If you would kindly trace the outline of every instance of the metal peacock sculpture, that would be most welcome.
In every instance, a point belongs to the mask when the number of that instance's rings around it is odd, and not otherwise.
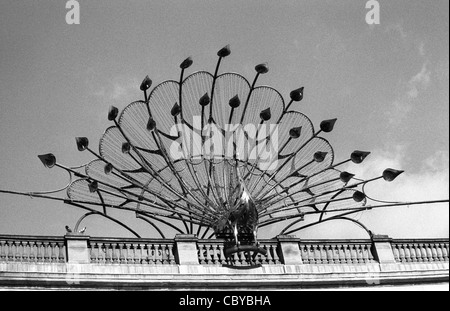
[[[70,183],[60,191],[67,191],[67,197],[63,198],[44,193],[22,193],[11,191],[0,191],[58,200],[88,210],[75,225],[74,231],[79,232],[78,227],[83,219],[91,215],[101,215],[123,226],[139,237],[137,233],[126,224],[108,214],[108,209],[115,208],[132,212],[152,226],[163,237],[169,228],[179,233],[195,234],[203,238],[221,237],[229,242],[226,255],[240,251],[265,252],[258,247],[257,234],[259,228],[278,225],[282,234],[289,234],[322,222],[338,219],[355,222],[370,232],[363,224],[348,216],[355,213],[379,207],[417,204],[425,202],[392,202],[380,205],[368,205],[369,198],[364,191],[365,185],[377,179],[392,181],[403,172],[389,167],[379,176],[366,181],[338,168],[349,161],[360,165],[370,152],[356,150],[346,159],[335,163],[333,148],[321,135],[333,131],[336,119],[324,120],[316,130],[309,118],[291,107],[303,99],[304,87],[291,91],[287,102],[275,88],[257,85],[258,78],[270,71],[266,63],[255,66],[256,74],[252,83],[237,73],[219,73],[220,64],[231,53],[228,45],[218,51],[218,61],[214,73],[199,71],[185,77],[185,72],[194,63],[189,57],[180,64],[181,73],[178,81],[170,80],[161,83],[151,90],[152,80],[147,76],[139,87],[145,97],[128,105],[120,114],[116,107],[111,107],[107,118],[114,124],[107,129],[100,140],[98,153],[90,148],[88,137],[77,137],[76,142],[79,151],[88,151],[96,158],[89,163],[78,167],[67,167],[57,163],[54,154],[38,155],[47,168],[60,167],[70,174]],[[305,217],[314,214],[319,214],[319,220],[304,226],[298,226]]]

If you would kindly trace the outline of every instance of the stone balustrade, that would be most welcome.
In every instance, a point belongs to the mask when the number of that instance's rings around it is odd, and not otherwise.
[[[0,236],[0,262],[36,262],[51,263],[66,262],[66,252],[65,241],[63,237],[44,237],[22,236]]]
[[[6,288],[71,288],[112,289],[134,288],[147,289],[152,288],[212,289],[253,288],[290,289],[318,287],[367,286],[404,284],[449,283],[449,239],[392,239],[387,236],[374,235],[371,240],[304,240],[291,236],[279,236],[275,239],[259,240],[259,248],[264,251],[254,256],[250,253],[233,253],[229,258],[225,258],[225,244],[223,240],[202,240],[193,235],[178,235],[173,239],[100,238],[72,234],[62,237],[44,237],[0,235],[0,290]]]
[[[370,240],[347,240],[325,241],[318,241],[307,240],[299,242],[303,264],[364,264],[376,262],[371,250],[372,244]]]
[[[222,265],[245,266],[250,264],[247,257],[240,253],[235,253],[229,258],[224,258],[224,240],[199,240],[195,237],[189,236],[182,239],[143,239],[121,238],[97,238],[85,236],[70,235],[63,237],[49,237],[11,236],[5,235],[0,237],[0,262],[38,262],[57,263],[70,262],[72,249],[77,249],[77,253],[86,252],[84,263],[113,264],[166,265],[175,265],[184,259],[177,253],[177,245],[182,241],[185,245],[192,244],[191,263],[202,265]],[[379,262],[376,242],[369,240],[301,240],[294,237],[283,237],[270,240],[261,240],[259,246],[266,251],[265,255],[259,254],[253,259],[252,264],[271,265],[285,264],[286,260],[291,264],[302,264],[306,265],[323,264],[365,264]],[[387,238],[387,249],[392,252],[393,261],[401,263],[426,262],[449,262],[449,239],[394,239]],[[295,253],[287,254],[283,246],[289,242]],[[86,241],[86,244],[79,244],[75,247],[70,247],[73,242]]]
[[[174,240],[151,239],[122,239],[100,238],[90,238],[88,244],[90,263],[97,263],[106,264],[110,263],[114,264],[131,264],[168,265],[175,264],[175,259],[173,250],[174,244]]]
[[[243,266],[247,266],[251,264],[271,265],[282,264],[278,252],[278,242],[275,240],[263,240],[259,241],[259,247],[266,251],[266,255],[259,253],[254,259],[250,259],[242,253],[235,253],[229,258],[225,258],[224,253],[224,240],[201,240],[197,242],[198,252],[199,264],[204,265],[220,265]]]
[[[419,239],[414,240],[406,239],[396,239],[391,242],[394,257],[397,262],[442,262],[449,261],[449,241],[446,239],[433,239],[435,240]]]

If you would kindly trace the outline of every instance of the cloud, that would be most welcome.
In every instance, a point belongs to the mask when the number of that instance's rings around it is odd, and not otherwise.
[[[369,198],[379,201],[369,200],[367,205],[372,206],[382,205],[386,202],[418,202],[440,200],[449,200],[449,151],[437,151],[422,161],[415,172],[407,167],[408,151],[404,146],[392,146],[387,149],[375,151],[360,165],[350,165],[344,169],[355,174],[357,178],[367,179],[379,176],[385,168],[405,169],[405,172],[392,182],[387,182],[381,179],[370,183],[364,188]],[[448,237],[449,223],[449,203],[441,203],[431,204],[424,204],[379,208],[354,216],[358,218],[374,232],[388,235],[395,238],[435,237]]]
[[[431,73],[427,68],[428,62],[425,62],[422,67],[421,71],[411,78],[409,82],[408,81],[408,86],[409,90],[408,90],[407,94],[409,98],[413,99],[417,98],[419,94],[419,90],[423,90],[427,89],[430,83],[431,79]]]
[[[418,48],[419,50],[419,55],[423,57],[426,55],[425,44],[424,42],[421,42]]]
[[[367,180],[381,175],[386,168],[405,169],[405,172],[392,182],[387,182],[382,179],[369,183],[365,190],[369,197],[377,200],[393,202],[412,202],[436,200],[449,198],[449,151],[438,151],[423,160],[416,171],[412,171],[407,167],[408,157],[408,147],[401,145],[392,145],[385,148],[373,151],[361,165],[351,163],[340,168],[354,174],[356,178]],[[380,208],[348,216],[359,220],[373,232],[380,234],[386,234],[394,238],[425,238],[448,237],[448,203],[442,204],[430,204]],[[367,233],[356,226],[344,221],[331,221],[294,234],[305,239],[330,238],[362,238],[367,239]],[[259,231],[260,235],[269,238],[279,233],[282,224]],[[386,203],[369,200],[367,205],[374,206],[381,205]],[[313,217],[307,217],[302,225],[318,220]],[[330,214],[326,216],[334,216]]]
[[[356,175],[357,178],[367,179],[380,176],[386,168],[403,169],[407,170],[395,180],[389,183],[382,180],[374,182],[366,187],[368,195],[376,199],[391,201],[399,201],[406,202],[445,199],[449,199],[449,155],[448,151],[438,151],[423,160],[417,171],[408,171],[405,167],[408,160],[408,149],[404,146],[398,145],[387,149],[374,151],[362,164],[348,166],[346,169]]]
[[[431,72],[428,68],[428,62],[429,61],[425,60],[422,66],[420,71],[412,77],[409,80],[402,88],[403,89],[398,97],[392,102],[391,109],[386,112],[387,114],[388,120],[391,125],[399,125],[408,117],[409,113],[413,110],[414,102],[420,95],[420,93],[426,90],[429,86],[431,82]]]
[[[105,79],[95,68],[89,68],[86,73],[86,85],[88,89],[88,93],[104,101],[115,101],[120,102],[127,101],[140,95],[139,87],[140,81],[135,77],[124,75],[118,75]]]
[[[406,32],[403,27],[402,23],[396,23],[394,24],[388,24],[390,25],[386,26],[385,31],[387,33],[393,33],[400,36],[404,41],[408,36]]]
[[[129,97],[139,94],[138,91],[139,84],[138,79],[134,78],[126,77],[116,77],[107,85],[99,88],[93,92],[93,95],[99,97],[103,97],[103,98],[115,101],[120,101],[129,99]]]

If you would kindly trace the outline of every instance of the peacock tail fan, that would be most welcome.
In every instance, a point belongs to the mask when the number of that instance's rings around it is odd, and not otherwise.
[[[268,72],[267,64],[255,66],[256,74],[253,83],[237,73],[218,73],[219,64],[226,53],[220,55],[215,74],[201,70],[184,77],[185,70],[193,64],[190,58],[182,62],[180,80],[164,81],[150,90],[151,81],[147,76],[141,85],[145,99],[132,102],[120,112],[112,106],[107,117],[115,124],[106,130],[100,140],[97,158],[85,166],[85,176],[71,183],[67,191],[70,200],[88,202],[135,211],[156,221],[179,222],[178,228],[185,228],[185,233],[197,234],[209,232],[219,237],[236,230],[240,233],[254,233],[258,228],[297,218],[309,211],[321,211],[365,205],[365,197],[358,201],[352,195],[356,190],[344,188],[352,181],[353,174],[342,176],[342,172],[336,169],[333,149],[329,142],[319,135],[333,130],[336,119],[323,121],[317,131],[308,117],[293,108],[303,97],[303,88],[292,91],[288,102],[275,88],[255,85],[259,76]],[[78,149],[83,150],[88,147],[81,141]]]

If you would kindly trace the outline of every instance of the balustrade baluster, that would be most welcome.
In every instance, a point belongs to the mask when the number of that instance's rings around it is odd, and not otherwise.
[[[148,262],[149,264],[156,265],[158,264],[158,245],[155,243],[147,243],[143,245],[139,243],[140,253],[142,258],[141,263]]]
[[[218,249],[217,244],[213,243],[212,242],[209,246],[210,252],[210,263],[214,265],[218,265],[218,259],[219,261],[218,253]]]
[[[357,245],[355,244],[350,244],[349,246],[351,261],[353,263],[358,263],[357,249]]]
[[[271,252],[270,254],[270,249],[269,244],[265,244],[261,246],[265,251],[266,249],[266,255],[262,256],[261,257],[261,264],[265,264],[269,265],[273,264],[273,260]]]
[[[326,263],[329,264],[333,264],[334,262],[333,254],[331,245],[327,244],[325,244],[324,247],[326,259]]]
[[[355,246],[356,248],[356,262],[359,263],[364,263],[363,250],[363,246],[364,248],[363,244],[359,244]]]
[[[98,251],[99,256],[98,261],[102,263],[107,263],[107,254],[108,250],[106,244],[107,243],[103,243],[101,241],[98,245],[99,253]]]
[[[117,253],[118,257],[117,259],[118,263],[122,263],[121,264],[125,263],[125,257],[123,251],[123,243],[117,243]]]
[[[406,260],[404,248],[404,244],[399,244],[399,256],[400,262],[405,262]]]
[[[335,261],[336,263],[341,264],[343,263],[342,254],[341,256],[340,248],[338,244],[335,244],[333,247],[334,251],[334,255]]]
[[[164,264],[164,249],[163,245],[159,244],[158,247],[159,256],[159,260],[161,264]]]
[[[0,261],[6,261],[7,257],[6,253],[6,249],[7,241],[1,240],[0,241]]]
[[[132,258],[131,256],[130,247],[131,243],[124,242],[123,245],[124,259],[126,264],[132,264],[134,263]]]
[[[11,241],[7,241],[7,245],[6,249],[7,259],[8,262],[12,262],[14,258],[13,255],[13,243],[15,243]]]
[[[308,254],[309,260],[311,264],[315,264],[317,259],[316,256],[315,251],[314,253],[315,248],[315,244],[312,244],[308,245]]]
[[[414,262],[418,262],[418,258],[416,249],[416,245],[412,243],[410,243],[409,246],[411,261]]]
[[[362,245],[361,246],[361,251],[362,263],[366,263],[370,262],[370,245],[364,244]]]
[[[276,264],[280,264],[281,263],[280,259],[278,255],[277,249],[278,245],[276,243],[275,245],[271,245],[271,246],[273,249],[273,256],[274,262],[272,263]]]
[[[207,255],[208,264],[215,264],[216,262],[216,258],[215,249],[213,245],[212,244],[208,244],[210,245],[207,245]]]
[[[351,249],[351,245],[349,244],[344,244],[343,247],[344,245],[344,250],[346,258],[346,262],[347,264],[351,264],[352,262]]]
[[[29,262],[29,241],[21,241],[22,253],[22,261],[25,262]]]
[[[205,244],[205,259],[207,264],[214,264],[214,256],[213,249],[211,244]]]
[[[29,261],[32,262],[36,262],[37,258],[37,252],[36,243],[35,241],[31,241],[29,244]]]
[[[158,264],[164,264],[166,259],[165,246],[164,244],[159,243],[157,244],[158,256]]]
[[[338,244],[339,256],[339,260],[341,264],[345,264],[347,263],[347,259],[344,245],[342,244]]]
[[[217,265],[220,265],[222,260],[222,251],[220,247],[220,245],[215,244],[214,246],[215,262],[213,262]]]
[[[143,244],[139,243],[137,247],[138,251],[137,253],[138,255],[138,263],[143,264],[147,263],[150,264],[155,265],[157,261],[157,257],[156,248],[154,244],[155,243],[145,243]]]
[[[114,257],[114,250],[113,243],[105,243],[107,248],[107,262],[109,263],[113,263]]]
[[[135,258],[134,243],[130,242],[132,243],[127,243],[127,262],[130,264],[135,264]]]
[[[266,261],[266,256],[260,253],[259,252],[256,258],[255,257],[255,262],[258,264],[264,264]]]
[[[174,264],[175,262],[174,254],[173,253],[173,244],[169,243],[167,246],[168,252],[168,264]]]
[[[234,253],[233,257],[233,261],[234,265],[239,266],[241,265],[241,262],[240,253]]]
[[[138,264],[141,263],[140,256],[140,252],[141,252],[139,243],[133,243],[131,244],[133,255],[133,262],[134,264]]]
[[[219,254],[219,264],[225,264],[226,262],[226,261],[223,250],[224,250],[224,246],[221,242],[218,246],[219,250],[218,252]]]
[[[165,264],[169,263],[168,262],[168,249],[167,244],[163,243],[165,244],[161,244],[163,255],[162,259],[163,259],[162,263]]]
[[[431,243],[430,245],[432,256],[432,260],[434,261],[438,261],[438,259],[436,247],[436,243]]]
[[[15,259],[16,262],[20,262],[22,261],[23,253],[23,248],[22,241],[18,241],[14,244],[16,244]]]
[[[51,262],[57,262],[56,245],[56,244],[57,243],[53,242],[48,243],[50,244],[50,258]]]
[[[335,244],[331,244],[331,247],[333,259],[333,263],[336,264],[340,264],[340,260],[338,246]]]
[[[437,260],[441,262],[442,261],[444,261],[442,249],[442,243],[436,243],[437,259]]]
[[[450,244],[444,243],[443,242],[443,246],[442,249],[444,261],[449,261],[448,245]]]
[[[432,262],[433,260],[433,256],[431,248],[431,244],[427,243],[425,245],[427,253],[427,258],[429,262]]]
[[[152,243],[147,243],[141,244],[140,242],[137,246],[138,252],[137,251],[138,259],[137,263],[143,264],[147,263],[148,264],[153,264],[153,265],[157,263],[156,256],[157,256],[156,252],[156,248],[154,244]]]
[[[198,246],[198,252],[200,264],[206,264],[205,254],[206,250],[205,249],[205,245],[203,244]]]
[[[405,260],[407,262],[411,262],[411,256],[410,252],[409,243],[405,243],[407,244],[404,244]]]
[[[310,263],[312,264],[316,264],[317,262],[317,257],[315,251],[316,247],[315,246],[317,245],[309,245],[309,251],[308,249],[309,253]]]
[[[45,259],[44,251],[45,253],[44,247],[42,242],[38,242],[36,243],[37,249],[37,262],[44,262],[44,257]]]
[[[421,255],[421,259],[423,262],[427,262],[428,261],[428,257],[425,245],[424,243],[418,243]]]
[[[420,248],[420,244],[416,243],[412,245],[414,245],[415,254],[417,262],[423,262],[422,253]]]
[[[48,242],[44,242],[44,258],[45,256],[44,261],[47,262],[51,262],[51,254],[50,243]]]
[[[119,263],[118,245],[118,243],[115,242],[111,244],[112,250],[112,262],[115,264]]]
[[[136,244],[134,243],[130,243],[130,251],[131,263],[136,264],[137,262],[137,255]]]
[[[322,263],[321,250],[321,245],[317,244],[315,248],[314,247],[314,251],[315,263],[320,264]]]

